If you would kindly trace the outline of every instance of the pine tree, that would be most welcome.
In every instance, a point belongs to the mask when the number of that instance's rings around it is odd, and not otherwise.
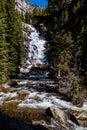
[[[69,64],[71,57],[71,51],[70,53],[71,49],[70,46],[72,42],[72,39],[71,34],[69,30],[65,28],[66,23],[67,25],[68,19],[68,2],[65,0],[59,1],[61,0],[55,1],[57,0],[49,0],[48,6],[46,10],[47,12],[47,20],[49,21],[46,21],[47,33],[46,37],[48,42],[47,47],[46,52],[48,59],[48,60],[55,70],[57,75],[59,76],[61,75],[62,77],[62,72],[67,70],[68,72],[69,68],[69,66],[70,62]]]
[[[7,44],[8,44],[6,40],[6,35],[7,37],[6,31],[7,27],[7,23],[6,20],[7,22],[6,16],[7,18],[6,12],[6,8],[5,10],[6,6],[6,0],[1,0],[0,3],[0,82],[3,81],[3,82],[7,80],[8,78],[8,65],[9,67],[8,62],[8,49]]]
[[[7,14],[7,28],[8,26],[7,32],[8,36],[7,34],[7,39],[6,39],[9,44],[8,45],[9,50],[8,54],[9,58],[9,76],[12,78],[16,77],[19,71],[18,67],[19,67],[21,59],[21,54],[22,50],[21,52],[23,46],[22,31],[22,26],[21,22],[18,17],[17,11],[15,11],[15,1],[13,0],[8,0],[10,1],[7,0],[7,4],[6,8]]]
[[[87,22],[86,24],[87,18],[87,4],[86,0],[71,0],[73,1],[65,0],[57,0],[59,1],[53,0],[48,0],[48,5],[46,9],[45,25],[47,27],[46,38],[48,42],[47,41],[46,48],[46,53],[49,63],[50,63],[57,74],[62,77],[65,75],[64,72],[67,72],[68,78],[70,73],[70,75],[74,74],[78,80],[79,78],[83,79],[83,77],[86,82],[87,80],[87,47],[86,49],[87,43]]]
[[[79,76],[83,77],[81,76],[83,76],[86,82],[87,76],[87,64],[86,66],[87,58],[87,50],[86,48],[87,44],[86,40],[87,42],[86,34],[87,36],[87,23],[86,25],[87,17],[87,13],[86,13],[87,11],[86,10],[87,4],[85,0],[79,1],[81,0],[73,0],[70,6],[70,10],[68,11],[72,12],[70,14],[70,18],[71,20],[69,21],[71,26],[71,28],[73,39],[72,58],[73,63],[75,70],[75,72],[79,74]]]

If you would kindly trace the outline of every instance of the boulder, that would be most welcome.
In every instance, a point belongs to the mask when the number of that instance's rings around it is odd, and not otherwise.
[[[27,90],[22,89],[23,90],[19,90],[17,93],[17,94],[22,95],[28,95],[29,93],[29,91]]]
[[[30,85],[33,84],[33,80],[28,80],[28,84]]]
[[[17,87],[18,83],[17,85],[17,81],[12,81],[7,84],[12,87]]]
[[[74,118],[73,119],[77,120],[75,121],[72,120],[73,122],[79,124],[80,126],[87,127],[87,110],[81,112],[77,111],[72,111],[70,112],[70,116]]]
[[[0,92],[8,92],[10,89],[10,85],[9,87],[8,83],[2,83],[0,86]]]
[[[51,106],[53,107],[49,107],[46,111],[46,115],[50,117],[51,118],[53,118],[57,121],[64,126],[66,126],[64,127],[68,129],[69,125],[69,124],[67,120],[67,114],[62,110],[61,110],[55,106]]]
[[[10,87],[11,86],[7,83],[3,83],[1,86],[1,88],[5,89],[9,89]]]

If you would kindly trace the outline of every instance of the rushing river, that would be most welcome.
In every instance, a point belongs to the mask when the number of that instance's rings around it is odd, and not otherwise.
[[[79,111],[87,110],[87,102],[84,102],[83,106],[80,108],[75,106],[69,102],[62,100],[58,97],[57,96],[53,96],[51,93],[47,93],[44,86],[42,87],[38,86],[38,83],[44,84],[44,81],[45,83],[48,79],[51,83],[51,86],[55,86],[54,87],[58,84],[53,81],[49,79],[48,78],[48,72],[45,73],[47,74],[40,74],[30,73],[29,78],[31,80],[33,80],[33,85],[30,87],[29,88],[27,84],[27,80],[25,80],[19,83],[20,87],[22,84],[22,87],[26,87],[27,90],[27,86],[28,88],[31,92],[28,96],[26,96],[25,100],[19,104],[19,107],[23,107],[40,108],[45,108],[45,109],[51,106],[56,105],[58,108],[67,109]],[[29,35],[31,41],[30,42],[26,44],[28,48],[28,58],[26,62],[28,63],[27,70],[22,70],[25,72],[29,72],[32,65],[33,66],[37,66],[37,64],[44,64],[46,60],[45,58],[44,51],[45,50],[44,46],[46,42],[44,38],[38,34],[41,34],[31,25],[28,26],[32,29],[31,35],[30,33],[30,37]],[[87,128],[85,128],[78,126],[74,123],[70,121],[69,121],[72,127],[71,126],[71,130],[87,130]],[[54,127],[55,125],[57,130],[57,124],[55,121],[52,121],[52,124]],[[37,78],[38,76],[38,80]],[[41,88],[41,92],[40,90]]]
[[[24,89],[29,90],[29,94],[27,94],[24,100],[20,100],[18,106],[19,107],[39,108],[45,109],[54,105],[61,109],[71,110],[82,111],[87,110],[87,102],[84,102],[83,106],[81,108],[79,107],[74,106],[73,104],[60,98],[59,96],[55,96],[48,92],[46,86],[44,85],[48,82],[50,83],[50,87],[54,88],[58,85],[57,82],[51,79],[50,79],[48,75],[49,71],[46,70],[46,71],[42,73],[36,72],[29,70],[33,67],[37,67],[38,65],[42,65],[46,63],[45,55],[44,54],[44,50],[45,50],[44,46],[46,42],[45,40],[40,34],[32,25],[27,25],[30,27],[32,31],[30,35],[29,36],[30,41],[26,43],[27,53],[27,58],[26,62],[27,66],[26,68],[21,68],[20,70],[22,74],[25,74],[25,76],[22,80],[18,82],[19,90],[20,88]],[[10,93],[0,93],[0,106],[3,102],[3,101],[9,98],[17,96],[17,92],[13,93],[8,92]],[[70,122],[71,126],[70,130],[87,130],[87,128],[82,127],[77,125],[71,121],[69,119],[69,124]],[[51,121],[51,126],[54,128],[51,130],[58,130],[59,126],[55,120],[53,118]],[[29,85],[29,80],[32,83],[30,84]],[[26,77],[27,75],[27,79]]]

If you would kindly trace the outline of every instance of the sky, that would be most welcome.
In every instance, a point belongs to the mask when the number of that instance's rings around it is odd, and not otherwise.
[[[32,3],[36,5],[43,6],[41,7],[46,7],[47,5],[47,0],[27,0],[27,1]]]

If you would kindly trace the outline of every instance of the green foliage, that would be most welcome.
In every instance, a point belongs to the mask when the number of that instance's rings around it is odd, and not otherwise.
[[[61,0],[63,1],[57,0],[59,1],[53,0],[48,0],[48,5],[45,11],[46,13],[44,14],[46,14],[44,18],[44,24],[46,27],[47,28],[46,37],[47,42],[46,47],[46,54],[49,62],[54,69],[55,72],[56,68],[58,73],[55,75],[59,75],[63,77],[62,73],[63,71],[67,71],[67,75],[68,77],[70,72],[71,73],[77,76],[84,77],[84,79],[87,79],[87,46],[86,48],[87,44],[87,14],[86,7],[87,9],[87,4],[86,0],[72,0],[71,2],[68,0]]]
[[[48,42],[47,43],[46,48],[46,52],[49,63],[53,66],[54,70],[56,67],[58,71],[59,68],[60,72],[64,71],[68,70],[67,71],[69,70],[69,66],[71,58],[71,49],[70,45],[72,44],[73,40],[72,41],[72,36],[71,32],[67,29],[65,27],[66,23],[67,25],[68,19],[68,4],[65,0],[61,1],[55,1],[57,0],[51,1],[53,0],[49,1],[48,6],[46,9],[47,13],[45,25],[47,28],[46,38]]]
[[[38,22],[37,16],[45,15],[44,14],[44,9],[40,9],[36,7],[37,8],[34,8],[32,12],[26,12],[25,17],[25,23],[26,23],[30,24],[28,23],[32,24],[32,22],[35,26]]]
[[[8,22],[7,26],[8,28],[7,33],[8,35],[6,40],[7,40],[9,44],[8,45],[9,50],[8,54],[9,58],[8,56],[9,64],[9,77],[13,78],[16,77],[19,71],[18,67],[20,64],[21,60],[22,48],[23,44],[21,43],[23,43],[22,34],[22,24],[19,18],[18,17],[17,11],[15,9],[15,2],[14,0],[11,0],[7,1],[6,10],[7,8],[7,24]]]
[[[5,7],[6,3],[6,0],[2,0],[1,2],[0,0],[0,81],[4,81],[8,79],[8,50],[6,38],[7,34],[6,33],[7,26],[6,19],[6,11]]]
[[[0,81],[4,81],[3,82],[9,79],[9,78],[13,78],[16,77],[19,71],[19,69],[18,68],[21,62],[23,50],[23,43],[22,28],[22,24],[19,18],[17,17],[19,17],[17,11],[15,9],[15,1],[13,0],[1,0],[0,3]]]
[[[76,76],[72,75],[71,83],[72,81],[71,85],[72,83],[72,92],[74,92],[76,94],[80,93],[79,92],[79,84]]]

